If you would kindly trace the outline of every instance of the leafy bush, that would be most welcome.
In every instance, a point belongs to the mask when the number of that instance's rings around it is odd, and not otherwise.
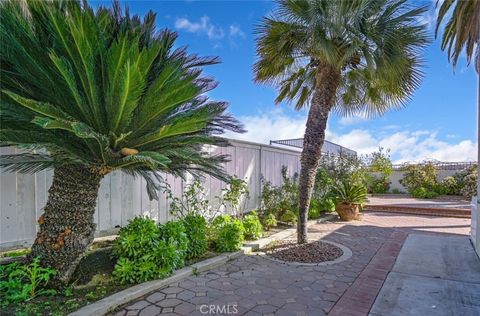
[[[366,177],[366,181],[367,189],[369,193],[378,194],[384,194],[388,192],[390,188],[390,181],[385,177],[381,175],[380,176],[374,175],[369,175]]]
[[[277,221],[275,216],[273,213],[268,213],[264,219],[264,225],[266,230],[268,230],[272,227],[276,227],[277,225]]]
[[[283,214],[280,219],[282,221],[286,223],[294,225],[295,224],[296,224],[298,219],[296,214],[293,211],[289,210]]]
[[[381,146],[378,151],[371,154],[365,157],[366,163],[368,166],[367,170],[370,172],[365,178],[365,183],[367,187],[368,192],[378,194],[384,194],[388,192],[390,188],[390,183],[389,178],[393,173],[393,166],[389,154],[390,150],[384,151]]]
[[[390,193],[393,194],[404,194],[406,193],[397,188],[394,188],[390,190]]]
[[[310,204],[310,206],[308,214],[308,218],[311,219],[318,219],[321,215],[321,213],[330,212],[336,211],[335,210],[335,203],[332,197],[328,196],[327,196],[320,200],[315,199],[317,198],[312,198]]]
[[[456,178],[451,176],[447,176],[439,183],[437,185],[435,189],[435,192],[442,195],[459,195],[460,191],[458,183]]]
[[[198,258],[204,255],[208,247],[207,232],[207,223],[204,217],[200,215],[188,214],[183,220],[183,222],[188,240],[188,246],[186,256],[187,260],[188,259]]]
[[[310,202],[310,205],[308,213],[308,219],[318,219],[320,216],[321,211],[320,208],[320,203],[316,198],[312,198]]]
[[[346,181],[342,181],[341,183],[334,187],[334,192],[336,201],[337,203],[360,204],[358,205],[364,204],[367,200],[367,190],[365,186],[361,184],[357,184]]]
[[[56,275],[56,271],[51,268],[40,267],[40,258],[37,257],[33,259],[31,263],[25,265],[17,263],[13,263],[5,265],[0,265],[0,307],[4,307],[12,303],[19,303],[33,298],[39,295],[45,295],[56,294],[55,290],[46,288],[51,278]]]
[[[256,211],[252,211],[247,215],[244,216],[243,221],[244,231],[244,235],[245,239],[249,240],[261,238],[263,235],[263,228],[261,224],[260,220]]]
[[[271,183],[262,179],[263,186],[262,187],[262,204],[263,212],[267,214],[272,213],[274,214],[276,218],[280,218],[285,212],[290,211],[297,212],[299,199],[298,190],[298,174],[294,173],[290,178],[287,166],[282,166],[282,178],[283,182],[281,186],[277,187],[271,185]]]
[[[423,187],[419,187],[421,188],[416,188],[411,190],[410,192],[413,197],[416,198],[420,198],[424,199],[429,198],[433,198],[439,195],[435,191],[429,190]]]
[[[141,217],[136,217],[131,220],[127,226],[120,229],[119,236],[113,243],[113,253],[118,259],[113,272],[114,277],[123,284],[144,282],[153,279],[167,277],[173,270],[183,266],[185,257],[188,247],[188,241],[183,224],[178,221],[172,221],[165,224],[157,226],[153,220]]]
[[[119,236],[113,243],[113,253],[118,258],[124,257],[127,258],[138,258],[154,250],[159,237],[159,228],[153,220],[142,217],[135,217],[129,221],[128,225],[120,229]]]
[[[464,196],[470,198],[477,195],[477,186],[478,172],[477,165],[474,165],[463,171],[456,174],[455,177],[457,181],[459,188],[459,193]]]
[[[199,180],[196,180],[185,186],[181,197],[176,197],[173,193],[169,184],[167,183],[164,184],[164,192],[167,199],[171,201],[170,206],[170,213],[176,216],[183,218],[190,214],[201,215],[204,217],[209,218],[213,217],[212,210],[209,204],[205,190]]]
[[[222,193],[223,204],[227,210],[230,209],[234,215],[238,215],[244,209],[240,206],[243,197],[244,203],[249,198],[249,194],[248,185],[244,180],[240,179],[235,176],[230,178],[227,188],[222,190],[223,194]]]
[[[437,184],[437,170],[434,164],[430,163],[424,163],[420,164],[408,165],[403,168],[404,172],[404,175],[400,182],[408,191],[410,193],[413,195],[421,196],[423,192],[434,192]],[[431,194],[427,194],[427,196]]]
[[[159,235],[162,240],[169,246],[173,246],[176,250],[176,255],[172,257],[172,261],[164,263],[167,265],[171,265],[173,269],[177,269],[184,266],[184,260],[186,256],[187,250],[189,246],[189,241],[186,234],[185,228],[182,221],[170,221],[162,225],[159,225]]]
[[[244,239],[244,229],[242,221],[238,219],[234,219],[229,215],[222,215],[217,217],[213,220],[211,228],[212,240],[216,250],[222,252],[232,252],[238,250],[242,246]]]

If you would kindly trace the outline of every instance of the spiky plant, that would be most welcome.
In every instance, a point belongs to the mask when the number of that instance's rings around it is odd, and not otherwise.
[[[360,0],[342,1],[320,0],[280,0],[272,16],[264,18],[258,28],[257,53],[259,58],[254,67],[257,82],[271,84],[278,88],[277,103],[284,101],[294,102],[297,110],[310,105],[306,126],[301,163],[298,236],[298,243],[307,242],[306,223],[311,194],[325,136],[325,130],[329,113],[334,110],[343,115],[362,114],[369,116],[381,115],[388,110],[401,108],[420,82],[421,76],[420,68],[421,64],[420,51],[428,42],[424,25],[419,24],[418,19],[426,10],[425,6],[413,8],[403,0]]]
[[[105,175],[115,170],[121,170],[131,175],[145,177],[150,198],[156,198],[158,171],[181,176],[187,171],[196,175],[206,173],[223,179],[225,174],[219,163],[227,160],[226,156],[209,156],[201,147],[206,144],[225,145],[216,135],[228,130],[241,131],[238,122],[226,113],[227,103],[209,101],[204,93],[216,87],[215,81],[202,75],[202,67],[218,63],[217,58],[201,58],[190,54],[183,48],[173,49],[177,34],[167,30],[155,31],[155,14],[149,11],[142,20],[139,16],[130,16],[127,10],[123,13],[117,1],[113,3],[113,8],[92,9],[86,2],[66,1],[7,0],[0,3],[1,116],[0,145],[28,148],[29,152],[2,156],[0,166],[9,171],[33,173],[53,167],[54,175],[44,213],[39,220],[40,228],[32,250],[32,256],[41,256],[43,263],[59,269],[59,279],[65,281],[69,279],[82,255],[93,239],[95,228],[93,218],[100,181]]]
[[[477,74],[480,73],[480,1],[476,0],[444,0],[441,4],[439,8],[435,33],[438,37],[438,32],[441,24],[450,12],[451,16],[446,23],[442,37],[441,48],[443,50],[447,49],[449,59],[455,68],[459,57],[464,51],[466,55],[468,63],[470,63],[474,55]],[[437,0],[437,6],[441,3]]]

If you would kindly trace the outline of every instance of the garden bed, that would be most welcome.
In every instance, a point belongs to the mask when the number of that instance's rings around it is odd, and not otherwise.
[[[43,295],[22,303],[14,303],[2,308],[1,315],[66,315],[94,302],[95,302],[132,286],[133,285],[123,285],[114,280],[112,276],[112,272],[116,261],[112,258],[110,242],[102,242],[101,244],[97,243],[93,248],[81,261],[74,275],[74,282],[69,286],[60,291],[50,295]],[[220,254],[209,250],[201,257],[186,262],[186,268],[200,262],[214,257]]]
[[[304,244],[298,244],[293,240],[281,240],[265,247],[263,250],[265,254],[275,259],[287,262],[306,263],[320,263],[328,261],[332,261],[344,255],[342,249],[330,243],[319,241],[311,242]]]

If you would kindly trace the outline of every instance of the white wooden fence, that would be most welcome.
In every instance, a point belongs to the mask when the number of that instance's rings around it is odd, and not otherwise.
[[[2,172],[0,171],[0,248],[4,248],[31,244],[35,237],[37,229],[37,219],[42,213],[47,199],[48,191],[52,181],[52,171],[45,171],[30,175]],[[100,187],[95,218],[97,225],[97,235],[105,235],[111,233],[114,229],[124,225],[133,217],[137,215],[148,215],[160,222],[166,222],[169,218],[169,202],[161,192],[159,200],[150,201],[145,188],[145,181],[140,178],[133,178],[121,172],[114,172],[103,179]],[[242,141],[231,140],[232,146],[223,148],[216,147],[211,149],[211,153],[222,153],[231,155],[231,161],[225,164],[225,168],[230,175],[234,175],[247,181],[249,187],[250,197],[245,203],[247,211],[258,207],[260,202],[261,182],[261,176],[276,185],[282,184],[281,172],[282,166],[287,166],[290,174],[300,171],[299,152],[292,150]],[[226,184],[214,178],[206,177],[204,184],[209,200],[214,201]],[[185,184],[183,180],[172,176],[165,176],[176,196],[181,195]],[[0,154],[12,154],[17,149],[9,148],[1,148]]]

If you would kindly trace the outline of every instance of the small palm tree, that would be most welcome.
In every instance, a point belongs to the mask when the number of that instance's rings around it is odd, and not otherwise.
[[[187,171],[195,175],[206,173],[223,179],[227,176],[219,165],[228,158],[224,156],[209,156],[201,147],[206,144],[217,145],[225,144],[214,135],[228,130],[241,131],[238,122],[226,113],[227,103],[209,101],[204,93],[214,88],[216,84],[213,80],[202,75],[202,67],[218,63],[217,58],[202,58],[188,54],[184,48],[174,49],[176,34],[167,30],[155,31],[155,14],[150,12],[143,18],[124,14],[116,1],[111,10],[103,7],[95,11],[84,1],[12,1],[0,2],[0,36],[3,42],[0,49],[1,75],[1,123],[0,140],[2,146],[17,146],[35,151],[2,156],[0,166],[10,171],[31,173],[50,168],[55,170],[44,214],[39,219],[40,228],[32,250],[32,256],[41,256],[43,263],[59,269],[59,280],[68,280],[85,250],[93,239],[95,228],[93,218],[100,181],[105,175],[115,170],[121,170],[131,175],[145,177],[150,198],[155,198],[159,178],[157,170],[181,176]]]
[[[419,69],[422,63],[419,53],[428,42],[425,27],[417,22],[420,15],[426,11],[426,7],[411,8],[404,0],[362,0],[342,1],[320,0],[280,0],[273,16],[264,18],[258,28],[257,52],[259,59],[253,68],[258,82],[272,84],[278,88],[277,104],[285,100],[294,102],[296,110],[310,105],[306,126],[301,162],[298,243],[307,242],[306,223],[311,194],[325,136],[325,130],[329,114],[333,109],[343,115],[358,113],[374,116],[381,114],[388,110],[401,108],[412,93],[419,85],[422,73]]]
[[[465,51],[469,64],[475,55],[475,64],[477,73],[480,73],[480,1],[476,0],[444,0],[439,9],[435,33],[437,37],[439,29],[442,22],[455,4],[450,18],[445,26],[441,44],[441,50],[447,49],[449,58],[452,62],[454,67],[456,66],[459,56]],[[437,0],[437,5],[440,3]]]

